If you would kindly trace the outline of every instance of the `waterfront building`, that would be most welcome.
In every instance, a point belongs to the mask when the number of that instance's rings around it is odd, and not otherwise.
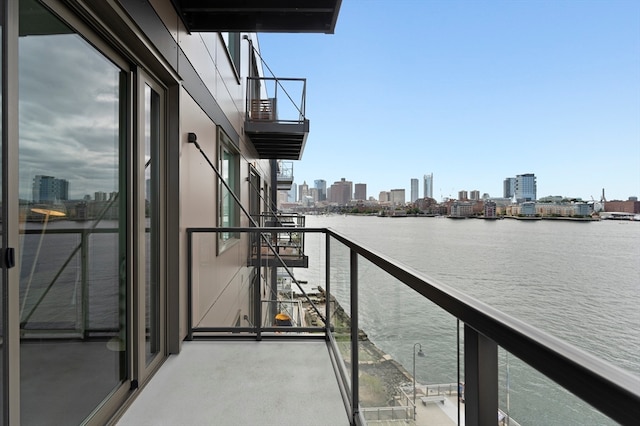
[[[514,194],[516,199],[518,202],[531,201],[536,201],[537,193],[537,188],[536,179],[535,174],[529,173],[525,174],[517,175],[515,179],[515,190]]]
[[[630,197],[630,199],[626,201],[617,201],[619,200],[606,201],[604,204],[604,212],[619,212],[639,214],[640,212],[640,201],[638,201],[636,197]]]
[[[321,179],[318,179],[314,181],[314,187],[317,189],[318,193],[318,201],[325,201],[327,198],[327,185],[325,180]]]
[[[503,197],[505,198],[512,199],[515,193],[516,178],[512,177],[508,177],[504,179],[503,184]]]
[[[397,206],[400,205],[404,205],[406,201],[405,193],[405,189],[391,189],[390,192],[390,203]]]
[[[416,178],[412,178],[411,181],[411,188],[410,193],[411,195],[410,202],[414,204],[419,197],[419,180]]]
[[[389,203],[391,200],[391,195],[389,191],[381,191],[379,194],[378,198],[378,202],[381,203]]]
[[[353,183],[350,181],[346,181],[345,177],[340,180],[333,183],[330,188],[330,197],[329,201],[332,203],[335,203],[339,205],[348,205],[352,198],[353,194]]]
[[[354,200],[365,201],[367,200],[367,185],[364,183],[357,183],[355,185]]]
[[[429,174],[425,174],[423,177],[423,197],[426,198],[433,198],[433,173]]]
[[[493,218],[497,217],[497,204],[493,201],[485,201],[484,204],[484,217],[487,218]]]
[[[450,210],[450,216],[455,217],[471,217],[474,213],[474,203],[467,201],[460,201],[456,200],[451,203]]]

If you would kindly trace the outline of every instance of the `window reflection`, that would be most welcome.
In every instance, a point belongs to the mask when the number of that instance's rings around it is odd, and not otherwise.
[[[119,159],[120,146],[121,70],[36,2],[22,2],[21,7],[19,51],[19,214],[21,237],[20,257],[21,415],[22,424],[80,424],[124,378],[125,323],[124,318],[125,295],[121,265],[123,254],[120,194],[121,189]]]

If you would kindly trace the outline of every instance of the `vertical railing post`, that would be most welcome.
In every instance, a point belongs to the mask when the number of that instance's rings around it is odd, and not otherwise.
[[[193,270],[192,272],[193,264],[193,255],[192,251],[193,237],[193,233],[191,230],[187,230],[187,296],[188,300],[187,307],[187,340],[189,341],[193,340],[193,323],[192,319],[193,315],[193,281]]]
[[[326,338],[328,339],[331,332],[331,302],[330,267],[331,263],[330,258],[330,235],[324,232],[325,240],[325,295],[326,299],[325,304],[325,319],[326,317],[325,328]]]
[[[82,301],[81,304],[82,310],[81,314],[82,318],[82,329],[81,331],[84,339],[88,338],[87,332],[89,325],[89,302],[88,277],[89,271],[88,264],[89,260],[88,255],[88,230],[85,229],[80,233],[81,237],[81,293],[82,291],[81,297]]]
[[[254,290],[254,311],[256,314],[254,319],[256,330],[256,340],[260,341],[262,337],[262,308],[261,297],[263,281],[262,278],[262,240],[263,236],[261,232],[257,232],[254,238],[256,245],[256,254],[258,267],[257,268],[258,278],[256,287]]]
[[[352,424],[357,424],[357,418],[359,415],[359,367],[358,344],[359,331],[358,322],[358,271],[357,254],[354,250],[350,250],[350,291],[351,341],[352,375]]]
[[[498,405],[498,352],[496,343],[465,324],[464,329],[464,363],[465,375],[464,395],[465,401],[465,425],[470,426],[492,425],[497,423]]]

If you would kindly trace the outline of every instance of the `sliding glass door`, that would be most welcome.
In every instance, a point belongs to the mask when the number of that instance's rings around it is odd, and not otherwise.
[[[121,151],[126,148],[126,132],[127,65],[106,56],[77,31],[36,1],[21,1],[19,52],[19,226],[21,235],[19,296],[21,424],[79,424],[127,378],[126,271],[126,216],[124,176]]]

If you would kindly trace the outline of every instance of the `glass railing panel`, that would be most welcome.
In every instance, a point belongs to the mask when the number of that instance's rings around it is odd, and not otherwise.
[[[273,232],[255,228],[233,230],[238,237],[234,244],[225,244],[224,250],[219,249],[218,236],[224,231],[207,228],[191,232],[190,257],[191,327],[196,336],[207,336],[268,333],[324,333],[324,244],[322,234],[314,234],[315,242],[311,245],[316,249],[310,263],[313,267],[312,273],[306,273],[307,267],[301,267],[299,256],[288,256],[288,251],[277,244]],[[237,267],[239,258],[245,266],[238,271]],[[304,234],[296,231],[296,235]]]
[[[249,269],[239,272],[230,265],[236,265],[241,254],[242,237],[230,244],[225,244],[224,252],[220,249],[218,233],[210,231],[192,233],[190,252],[191,250],[191,324],[194,329],[204,329],[226,327],[249,327],[257,321],[249,305],[249,290],[252,284],[253,275]],[[244,297],[238,297],[238,283],[242,283],[240,291],[244,292]],[[235,301],[242,300],[242,306]]]
[[[500,347],[498,354],[499,376],[499,402],[500,418],[504,419],[504,425],[516,426],[537,424],[578,425],[614,425],[618,424],[542,374],[528,365],[512,354]]]
[[[416,424],[458,424],[458,366],[457,319],[446,312],[365,258],[358,257],[358,305],[360,334],[358,342],[359,350],[359,389],[360,405],[367,421],[416,421]]]
[[[347,382],[351,387],[352,364],[351,347],[351,295],[350,282],[351,278],[350,267],[350,249],[333,237],[327,235],[329,242],[329,268],[330,290],[332,297],[329,303],[331,325],[336,343],[338,349],[342,357],[344,364]]]

